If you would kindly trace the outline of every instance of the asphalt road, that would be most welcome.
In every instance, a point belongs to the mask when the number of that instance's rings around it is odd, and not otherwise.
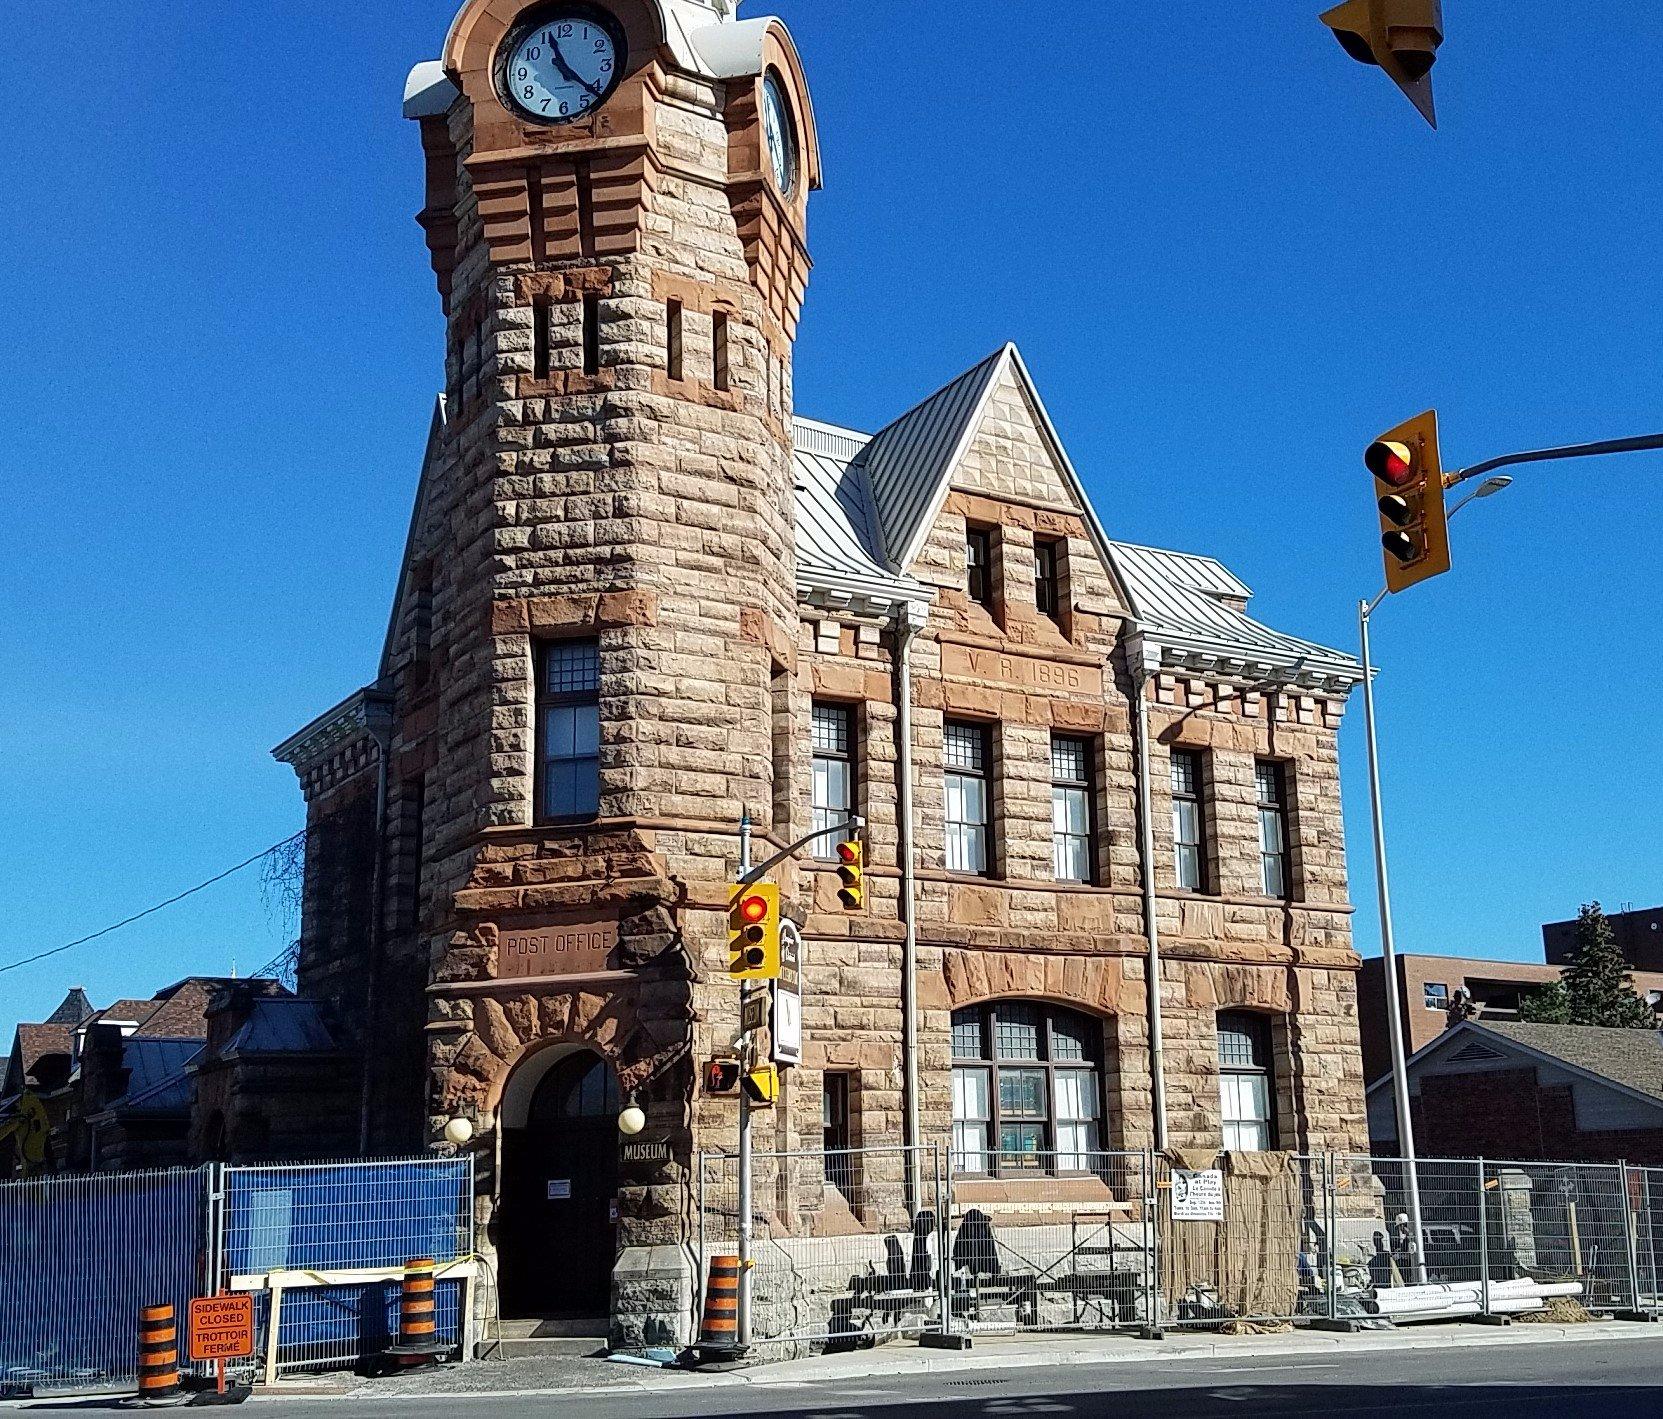
[[[572,1397],[401,1396],[382,1399],[286,1399],[261,1402],[257,1411],[282,1419],[362,1419],[452,1413],[487,1419],[547,1418],[552,1412],[581,1413],[582,1419],[725,1419],[725,1415],[790,1416],[794,1419],[1013,1419],[1033,1415],[1072,1415],[1087,1419],[1149,1415],[1161,1418],[1315,1419],[1319,1416],[1425,1414],[1460,1419],[1575,1419],[1579,1417],[1663,1419],[1663,1337],[1655,1341],[1390,1351],[1371,1354],[1145,1363],[883,1377],[881,1354],[874,1354],[871,1378],[815,1384],[775,1383],[652,1393],[620,1392]]]

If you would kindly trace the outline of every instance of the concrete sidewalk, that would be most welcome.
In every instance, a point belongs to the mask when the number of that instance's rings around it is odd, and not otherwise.
[[[810,1386],[887,1376],[998,1371],[1040,1367],[1172,1363],[1227,1358],[1272,1360],[1314,1355],[1363,1354],[1390,1351],[1547,1345],[1599,1341],[1659,1341],[1663,1331],[1643,1323],[1599,1322],[1575,1325],[1527,1324],[1498,1328],[1456,1322],[1350,1335],[1301,1330],[1276,1335],[1230,1336],[1173,1333],[1163,1341],[1144,1341],[1120,1335],[1067,1334],[977,1337],[973,1351],[929,1350],[905,1341],[869,1350],[770,1363],[765,1361],[720,1374],[649,1368],[602,1360],[565,1357],[491,1361],[370,1381],[350,1376],[316,1377],[256,1393],[257,1400],[288,1396],[421,1399],[509,1396],[556,1397],[615,1392],[668,1392],[736,1386]]]

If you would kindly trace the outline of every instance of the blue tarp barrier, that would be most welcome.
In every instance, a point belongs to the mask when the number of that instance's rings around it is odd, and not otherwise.
[[[206,1269],[203,1255],[205,1183],[200,1171],[65,1178],[0,1186],[0,1392],[48,1380],[133,1376],[136,1372],[138,1311],[145,1305],[174,1304],[183,1329],[186,1309]]]

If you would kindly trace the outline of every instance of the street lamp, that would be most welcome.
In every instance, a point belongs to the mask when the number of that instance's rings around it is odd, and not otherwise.
[[[1370,637],[1371,617],[1389,591],[1385,588],[1371,601],[1359,601],[1359,625],[1374,852],[1387,1008],[1388,1030],[1400,1153],[1406,1172],[1414,1277],[1415,1284],[1424,1284],[1426,1276],[1422,1218],[1404,1046],[1382,808]],[[1451,518],[1472,501],[1494,495],[1512,484],[1510,476],[1492,476],[1450,510]]]
[[[473,1123],[465,1117],[459,1116],[451,1119],[445,1124],[444,1133],[445,1140],[455,1147],[460,1148],[468,1144],[474,1135]]]
[[[627,1104],[618,1117],[619,1132],[626,1137],[633,1137],[640,1134],[644,1129],[647,1121],[645,1113],[632,1095]]]

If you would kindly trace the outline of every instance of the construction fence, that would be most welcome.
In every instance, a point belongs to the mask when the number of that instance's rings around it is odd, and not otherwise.
[[[1464,1318],[1499,1320],[1545,1312],[1648,1316],[1663,1312],[1663,1168],[1484,1160],[1403,1160],[1332,1154],[981,1151],[971,1156],[925,1147],[754,1155],[747,1339],[756,1346],[848,1350],[896,1335],[970,1335],[981,1332],[1280,1328],[1294,1323],[1355,1330]],[[701,1283],[712,1257],[738,1254],[740,1209],[737,1158],[705,1153],[699,1160]],[[1414,1247],[1411,1216],[1419,1211],[1421,1246]]]
[[[188,1353],[188,1305],[193,1297],[249,1292],[255,1298],[255,1356],[229,1366],[233,1377],[271,1380],[288,1371],[348,1367],[380,1353],[396,1330],[401,1266],[414,1257],[437,1261],[439,1336],[470,1352],[472,1307],[466,1290],[475,1278],[471,1160],[422,1158],[288,1167],[207,1166],[191,1170],[63,1176],[0,1184],[0,1397],[121,1386],[137,1376],[139,1308],[167,1304],[175,1308],[182,1361]]]

